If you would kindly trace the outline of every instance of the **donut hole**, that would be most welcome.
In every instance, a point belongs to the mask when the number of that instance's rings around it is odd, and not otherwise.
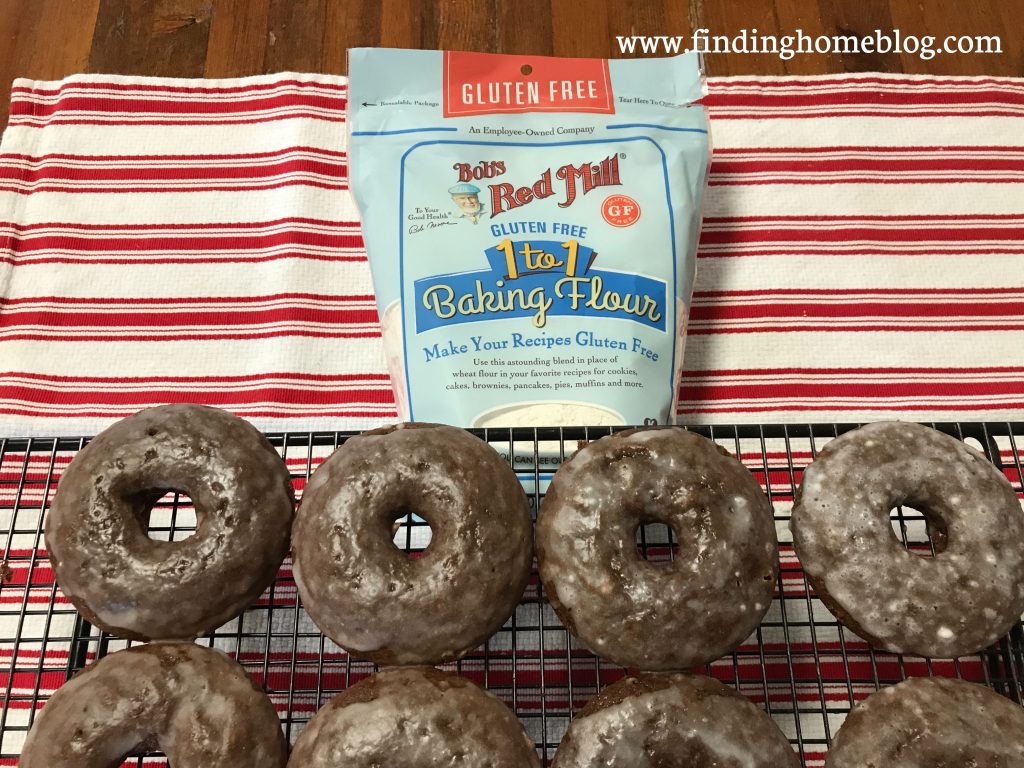
[[[151,540],[162,542],[178,542],[189,538],[195,534],[197,521],[195,508],[191,497],[183,491],[175,490],[154,490],[138,494],[132,500],[136,515],[142,529]]]
[[[674,531],[670,526],[662,522],[647,520],[638,525],[634,534],[637,550],[640,559],[656,566],[666,566],[674,560],[679,552],[679,543]]]
[[[904,549],[914,555],[925,558],[932,558],[945,550],[948,543],[948,530],[946,524],[939,516],[922,509],[918,509],[907,504],[902,504],[893,508],[890,513],[890,525],[894,538]]]
[[[392,542],[397,549],[412,558],[417,558],[427,550],[432,540],[432,530],[430,524],[422,517],[408,510],[401,510],[394,518],[392,525]]]

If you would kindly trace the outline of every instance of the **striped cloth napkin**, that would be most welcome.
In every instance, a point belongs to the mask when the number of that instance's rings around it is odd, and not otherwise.
[[[360,429],[393,419],[395,412],[355,207],[348,192],[345,119],[346,80],[340,77],[281,74],[233,80],[177,80],[80,75],[58,82],[16,81],[0,154],[0,436],[93,434],[118,418],[153,404],[189,399],[227,408],[267,430]],[[708,190],[679,413],[684,422],[847,421],[894,417],[913,419],[1014,419],[1024,411],[1024,130],[1024,79],[848,75],[810,78],[712,78],[709,98],[715,156]]]

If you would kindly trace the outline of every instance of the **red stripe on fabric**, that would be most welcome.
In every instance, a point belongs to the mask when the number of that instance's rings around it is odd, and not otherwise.
[[[50,118],[37,121],[23,117],[13,117],[9,120],[8,127],[22,127],[39,128],[54,125],[71,125],[90,126],[109,125],[202,127],[220,125],[226,126],[249,125],[295,119],[308,119],[334,123],[346,123],[345,117],[328,117],[320,114],[300,112],[252,118],[225,120],[159,120],[155,119],[126,121],[113,119]]]
[[[7,556],[24,559],[28,559],[33,557],[40,558],[46,558],[48,555],[46,550],[41,548],[36,549],[13,548],[7,551]],[[49,457],[46,457],[45,462],[49,464]]]
[[[1010,184],[1019,183],[1024,180],[1024,176],[991,177],[987,176],[957,176],[939,177],[923,176],[919,177],[909,176],[894,178],[887,178],[875,175],[856,177],[810,178],[798,176],[781,176],[771,179],[752,179],[708,178],[708,185],[714,187],[719,186],[782,185],[814,185],[863,184],[961,184],[965,183],[992,184]]]
[[[0,153],[0,164],[9,160],[23,160],[37,163],[55,160],[66,160],[89,164],[122,162],[127,165],[133,165],[140,162],[153,161],[167,162],[178,161],[192,162],[203,161],[256,159],[267,159],[289,154],[302,153],[310,154],[343,160],[347,158],[347,152],[308,145],[296,145],[260,152],[248,152],[225,154],[142,154],[120,155],[60,153],[45,153],[38,155],[32,155],[20,153]]]
[[[892,146],[880,145],[835,145],[795,146],[715,147],[715,156],[777,154],[804,154],[811,155],[837,153],[903,154],[908,153],[932,153],[939,156],[951,153],[968,153],[975,154],[1004,152],[1019,154],[1024,152],[1024,147],[1016,145],[922,145],[901,144]]]
[[[0,314],[0,329],[15,329],[25,326],[47,326],[55,330],[80,327],[101,328],[145,328],[158,329],[163,327],[246,326],[254,327],[274,323],[314,323],[326,325],[379,324],[377,309],[335,308],[311,308],[299,305],[269,309],[245,307],[229,310],[184,309],[180,311],[153,312],[135,311],[126,303],[120,312],[106,312],[35,310],[11,310]]]
[[[328,409],[297,412],[257,409],[231,408],[233,414],[246,418],[289,419],[336,418],[394,418],[397,414],[393,409],[385,410],[369,410],[365,409],[337,410]],[[39,419],[96,418],[118,419],[136,412],[137,409],[105,410],[77,410],[69,408],[57,414],[44,414],[39,411],[0,406],[0,415],[23,416]],[[192,392],[177,392],[175,402],[194,402],[202,405],[204,401],[184,399]],[[152,405],[162,404],[167,401],[153,401]]]
[[[234,86],[154,84],[138,82],[126,83],[95,81],[82,81],[75,79],[62,82],[58,88],[50,89],[14,85],[11,90],[12,94],[40,95],[45,96],[61,94],[70,89],[95,90],[118,90],[130,92],[142,92],[149,91],[178,93],[183,95],[194,94],[211,94],[215,95],[228,94],[240,95],[285,87],[298,87],[321,88],[345,93],[348,89],[347,84],[293,79],[284,79],[266,83],[256,83]]]
[[[904,297],[908,296],[961,295],[990,295],[1009,294],[1024,291],[1024,287],[977,287],[959,286],[955,288],[870,288],[778,288],[721,290],[713,291],[709,290],[693,291],[693,297],[702,299],[767,296],[802,296],[806,295],[825,296],[870,295],[885,296],[890,295]]]
[[[196,264],[238,264],[271,262],[289,259],[330,262],[366,262],[365,255],[353,256],[337,254],[324,255],[303,253],[285,253],[263,256],[253,256],[237,255],[226,257],[196,255],[192,257],[105,257],[101,256],[85,257],[28,257],[24,256],[12,257],[0,256],[0,263],[15,265],[64,264],[147,265]]]
[[[864,90],[848,89],[828,93],[812,92],[792,93],[774,89],[758,93],[737,93],[724,90],[710,92],[703,101],[710,108],[749,107],[765,107],[782,108],[838,105],[843,106],[888,106],[902,108],[922,106],[948,106],[960,109],[973,105],[989,106],[993,103],[1024,106],[1024,90],[995,90],[979,88],[948,90],[944,89],[917,91],[896,88]]]
[[[949,383],[941,381],[931,382],[890,380],[882,382],[841,383],[837,382],[776,384],[769,386],[758,384],[730,384],[724,383],[713,385],[689,384],[682,388],[687,400],[713,401],[727,399],[752,400],[769,395],[774,399],[830,398],[834,401],[850,402],[854,399],[865,398],[888,398],[894,400],[942,396],[950,393]],[[957,382],[956,393],[960,398],[1007,394],[1024,396],[1019,381],[997,382]]]
[[[779,77],[761,79],[725,78],[708,78],[709,89],[713,91],[720,89],[757,87],[769,90],[796,86],[813,89],[826,88],[843,89],[836,87],[846,85],[857,86],[861,85],[868,86],[880,85],[910,87],[941,87],[955,86],[965,88],[974,88],[980,85],[1000,85],[1009,86],[1024,92],[1024,86],[1019,79],[1011,78],[976,77],[972,76],[962,77],[915,76],[877,74],[863,77],[845,77],[829,75],[822,77],[812,77],[798,79]]]
[[[886,325],[882,323],[855,325],[846,324],[820,325],[803,325],[752,327],[723,327],[719,326],[711,328],[692,327],[687,330],[688,335],[710,335],[756,333],[809,333],[864,332],[868,333],[883,332],[901,333],[906,332],[947,332],[951,333],[1016,331],[1024,329],[1024,317],[1017,324],[972,324],[968,326],[956,325]]]
[[[152,251],[171,251],[208,253],[222,251],[256,251],[288,246],[294,247],[309,246],[323,248],[363,249],[363,239],[359,233],[337,231],[330,234],[300,230],[292,230],[265,234],[215,235],[199,235],[182,232],[180,236],[108,237],[102,238],[84,237],[73,235],[39,235],[16,238],[0,235],[0,246],[16,254],[27,254],[42,250],[56,250],[86,253],[109,253],[113,251],[147,252]]]
[[[172,222],[157,224],[135,223],[69,223],[53,221],[28,224],[13,222],[0,222],[4,226],[25,232],[66,227],[71,231],[80,230],[118,233],[159,231],[170,230],[189,232],[196,229],[238,229],[242,230],[268,228],[293,224],[342,229],[347,228],[359,232],[359,221],[331,220],[295,216],[272,219],[250,221],[197,222]]]
[[[730,405],[726,407],[713,407],[702,402],[695,406],[687,405],[678,407],[677,414],[684,415],[721,413],[745,414],[805,411],[811,412],[874,411],[892,413],[911,411],[933,411],[947,413],[951,411],[1012,411],[1024,408],[1024,397],[1018,402],[1001,402],[965,403],[958,400],[954,392],[947,399],[928,401],[911,405],[901,404],[893,405],[881,403],[858,403],[827,401],[816,403],[801,402],[796,404],[764,405],[755,400],[748,403]],[[687,398],[687,403],[696,402]]]
[[[284,405],[316,405],[333,406],[356,403],[360,404],[375,403],[388,404],[394,402],[391,387],[329,390],[313,390],[279,386],[259,386],[242,391],[225,392],[214,390],[191,392],[189,398],[212,406],[223,405],[238,406],[248,404],[269,402]],[[13,399],[71,407],[75,405],[109,403],[122,406],[135,405],[145,406],[154,402],[176,402],[182,391],[164,388],[156,388],[142,392],[72,389],[56,392],[15,385],[6,385],[3,399]]]
[[[750,229],[701,229],[700,245],[732,243],[785,242],[813,241],[824,242],[840,242],[869,240],[901,243],[921,241],[930,242],[966,242],[1000,240],[1019,242],[1024,240],[1024,220],[1019,227],[993,228],[989,227],[957,228],[948,226],[928,228],[911,227],[897,228],[845,227],[839,224],[831,229],[772,227],[754,230]]]
[[[711,165],[711,175],[733,174],[776,173],[849,172],[853,171],[886,174],[914,171],[957,171],[973,177],[980,171],[1021,171],[1024,167],[1024,158],[954,157],[944,157],[937,155],[933,157],[911,158],[813,158],[776,160],[760,159],[743,160],[739,159],[715,159]]]
[[[795,255],[810,255],[836,257],[848,257],[852,255],[885,255],[915,257],[920,256],[949,255],[963,255],[967,253],[979,255],[988,254],[1002,254],[1013,255],[1024,253],[1024,242],[1020,248],[995,247],[991,246],[977,246],[968,251],[936,247],[925,250],[913,250],[860,246],[855,246],[853,250],[836,250],[800,248],[789,248],[782,250],[752,249],[735,252],[725,251],[706,252],[698,250],[697,259],[726,258],[738,258],[762,256]]]
[[[264,191],[293,186],[305,186],[338,191],[348,189],[347,184],[332,184],[309,179],[292,179],[274,183],[227,186],[217,185],[194,186],[188,185],[178,186],[168,185],[157,187],[96,187],[82,188],[70,186],[45,185],[30,189],[24,189],[17,186],[6,186],[0,183],[0,192],[9,192],[23,195],[58,192],[68,194],[85,194],[168,193],[231,192]]]
[[[112,181],[120,183],[145,181],[186,181],[193,182],[230,179],[249,180],[287,175],[314,174],[342,179],[346,179],[347,165],[312,159],[290,159],[285,161],[245,165],[212,164],[199,166],[171,167],[153,167],[141,165],[127,165],[115,168],[95,166],[65,165],[50,164],[28,168],[7,164],[0,164],[0,179],[17,181],[26,184],[38,184],[44,181],[86,181],[95,182]]]
[[[926,118],[971,117],[1000,117],[1021,118],[1024,112],[992,110],[924,111],[891,112],[862,110],[856,111],[787,111],[779,109],[771,114],[771,119],[829,119],[853,117],[875,117],[891,119],[898,118]],[[710,115],[713,124],[715,120],[765,120],[767,115],[758,113],[744,114],[740,113],[718,114],[712,109]]]
[[[708,369],[699,371],[683,370],[682,377],[714,376],[800,374],[822,374],[835,375],[866,374],[901,375],[907,373],[920,373],[924,374],[978,372],[985,373],[1024,372],[1024,366],[989,366],[953,367],[888,367],[868,366],[866,367],[836,367],[814,368],[792,367],[765,368]]]
[[[59,648],[47,647],[45,653],[38,649],[19,647],[17,650],[17,656],[20,657],[37,659],[41,657],[47,659],[67,659],[69,655],[68,651]],[[15,649],[8,647],[0,647],[0,657],[7,658],[11,658],[15,656]]]
[[[122,305],[129,307],[144,305],[162,306],[167,305],[185,305],[194,303],[207,304],[243,304],[291,301],[314,301],[327,303],[370,302],[374,301],[374,296],[370,294],[321,294],[292,292],[271,294],[255,295],[157,297],[143,296],[120,297],[114,298],[61,296],[53,295],[23,297],[14,299],[0,298],[0,306],[14,306],[42,302],[72,305]]]
[[[55,375],[13,371],[11,372],[0,372],[0,376],[13,376],[51,381],[98,383],[120,383],[133,382],[137,383],[175,381],[185,384],[200,382],[218,383],[223,382],[233,383],[261,381],[270,378],[286,378],[321,382],[373,380],[390,381],[389,375],[382,373],[345,373],[327,374],[288,372],[273,372],[224,376],[213,375],[207,376],[130,376],[126,375],[113,377],[91,376]]]
[[[69,606],[70,602],[66,599],[58,596],[51,600],[49,589],[45,595],[31,595],[26,598],[22,595],[13,595],[6,593],[0,594],[0,605],[20,605]]]
[[[810,218],[818,222],[841,222],[855,220],[866,220],[895,223],[904,222],[920,222],[925,223],[941,220],[947,221],[951,219],[968,222],[980,220],[1003,220],[1019,222],[1024,220],[1024,214],[1019,213],[1009,214],[977,214],[957,213],[955,214],[907,214],[903,215],[849,214],[823,214],[810,217],[806,215],[763,215],[709,216],[703,217],[703,223],[712,225],[736,223],[737,224],[782,221],[806,221]]]
[[[330,96],[311,92],[295,91],[269,96],[236,100],[210,100],[173,98],[141,98],[138,93],[126,90],[126,96],[120,97],[102,96],[88,96],[66,93],[56,102],[46,103],[24,99],[12,100],[10,113],[12,117],[28,116],[42,118],[64,113],[85,112],[130,115],[180,114],[187,115],[228,114],[286,109],[320,109],[328,111],[345,111],[347,99],[341,96]]]
[[[134,333],[123,335],[109,335],[94,334],[67,336],[56,333],[48,334],[40,332],[30,333],[14,333],[3,336],[6,341],[59,341],[71,343],[76,342],[149,342],[247,340],[289,337],[346,339],[365,338],[381,338],[380,331],[348,332],[334,332],[291,329],[282,331],[255,331],[247,333],[231,333],[219,332],[207,334],[191,333],[146,334]]]
[[[54,580],[54,574],[48,560],[36,563],[29,569],[30,562],[21,563],[15,559],[7,563],[11,568],[8,580],[4,582],[4,590],[19,587],[23,589],[28,588],[52,587]]]
[[[696,304],[691,308],[690,319],[709,322],[736,319],[789,318],[840,318],[889,316],[895,318],[914,318],[925,317],[948,318],[952,323],[955,318],[976,317],[1004,317],[1017,314],[1024,323],[1024,293],[1020,293],[1014,301],[992,302],[974,302],[951,299],[940,302],[885,303],[881,302],[834,303],[816,303],[809,301],[798,303],[781,303],[775,302],[736,304],[723,303],[707,304]]]

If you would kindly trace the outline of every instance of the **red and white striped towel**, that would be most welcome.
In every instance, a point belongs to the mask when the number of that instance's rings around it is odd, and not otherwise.
[[[344,77],[284,74],[232,80],[177,80],[80,75],[58,82],[16,81],[0,154],[0,435],[89,434],[142,407],[170,401],[198,401],[227,408],[267,429],[359,429],[394,418],[370,280],[347,180]],[[713,78],[708,99],[716,152],[708,192],[679,411],[685,422],[1022,418],[1024,399],[1024,79],[846,75],[831,78]]]

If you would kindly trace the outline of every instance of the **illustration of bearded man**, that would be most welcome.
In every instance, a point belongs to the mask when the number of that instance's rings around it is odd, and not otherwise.
[[[472,184],[466,183],[458,183],[447,190],[460,211],[459,217],[466,218],[475,225],[483,215],[484,209],[479,199],[480,188]]]

